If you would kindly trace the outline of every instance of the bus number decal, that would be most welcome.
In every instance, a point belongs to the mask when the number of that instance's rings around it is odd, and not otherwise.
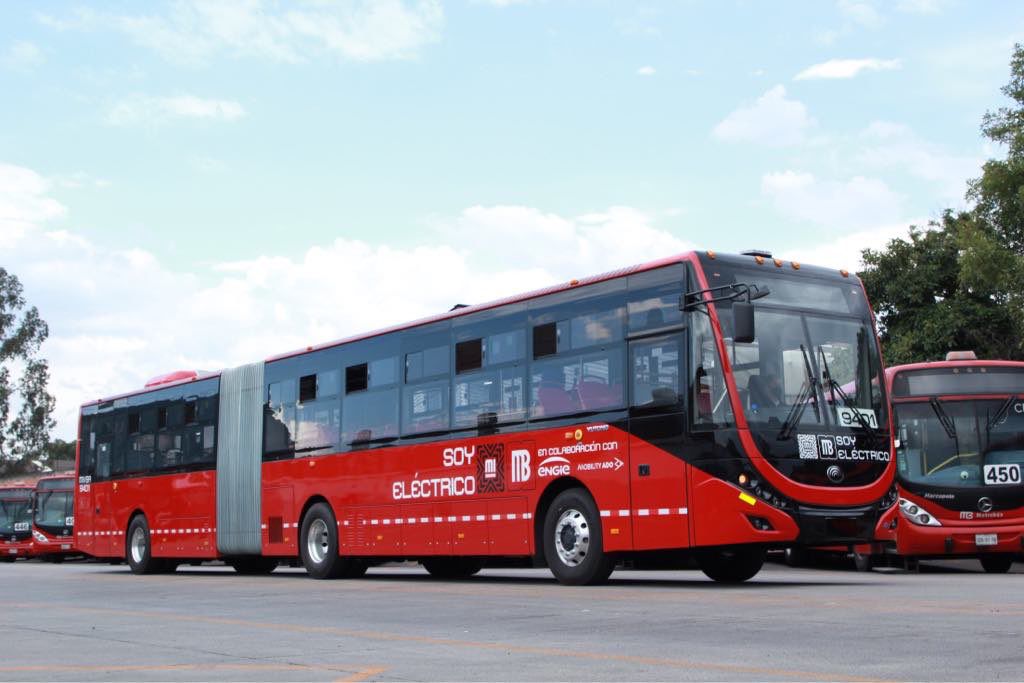
[[[984,480],[987,485],[994,485],[1021,484],[1021,473],[1019,464],[992,464],[984,466]]]

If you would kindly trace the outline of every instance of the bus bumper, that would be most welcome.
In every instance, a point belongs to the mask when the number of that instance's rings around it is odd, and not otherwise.
[[[21,558],[29,558],[35,556],[33,540],[29,539],[22,541],[5,541],[0,544],[0,556],[7,560]]]
[[[795,516],[801,532],[797,540],[798,544],[809,546],[854,545],[868,543],[874,540],[879,517],[879,506],[875,505],[837,509],[798,505]]]
[[[1024,520],[1015,524],[967,527],[923,527],[901,519],[897,531],[897,550],[900,555],[941,557],[946,556],[976,556],[994,553],[1021,553],[1024,549]]]

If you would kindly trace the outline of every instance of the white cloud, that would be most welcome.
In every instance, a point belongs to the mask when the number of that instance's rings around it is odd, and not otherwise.
[[[850,79],[865,71],[873,71],[892,70],[901,68],[901,62],[897,59],[891,59],[887,60],[874,58],[864,59],[834,59],[808,67],[795,76],[794,80],[833,79]]]
[[[869,167],[903,169],[913,176],[937,184],[942,195],[941,199],[948,204],[955,204],[962,201],[966,190],[966,180],[978,176],[985,156],[980,149],[973,155],[955,155],[939,146],[921,139],[908,126],[884,121],[875,121],[862,132],[856,161]]]
[[[648,65],[640,67],[637,71],[637,74],[641,76],[650,76],[656,73],[655,67]]]
[[[841,15],[846,19],[854,23],[864,27],[873,29],[881,26],[883,22],[882,17],[875,8],[873,3],[862,0],[839,0],[837,7]]]
[[[798,244],[777,251],[776,257],[822,266],[848,270],[854,272],[861,270],[864,266],[861,256],[863,250],[868,248],[876,250],[884,248],[890,240],[900,237],[905,238],[911,225],[923,226],[927,223],[926,219],[918,218],[868,228],[843,235],[833,240],[812,245]]]
[[[946,0],[900,0],[896,5],[896,9],[901,12],[916,14],[936,14],[941,12],[948,3]]]
[[[819,180],[811,174],[788,170],[764,175],[761,182],[761,191],[783,215],[827,229],[832,234],[839,230],[863,230],[872,226],[903,222],[903,198],[894,192],[881,180],[857,176],[844,181]]]
[[[39,17],[42,23],[58,30],[116,30],[129,36],[135,43],[155,51],[172,62],[196,65],[204,64],[223,54],[233,57],[256,57],[284,63],[301,62],[324,54],[347,60],[372,61],[415,57],[420,49],[439,40],[444,21],[443,10],[439,0],[346,0],[334,3],[313,0],[291,3],[280,3],[269,0],[249,0],[227,3],[216,0],[178,0],[167,13],[144,15],[103,15],[90,11],[75,12],[69,18]]]
[[[0,249],[12,248],[29,233],[45,223],[64,215],[67,209],[57,201],[47,196],[51,184],[36,172],[22,167],[0,163]]]
[[[815,125],[815,121],[809,116],[805,104],[796,100],[787,99],[784,86],[778,85],[769,90],[751,105],[741,106],[716,125],[713,131],[715,137],[730,142],[753,142],[773,146],[782,146],[795,144],[803,141],[806,132]]]
[[[246,113],[241,104],[228,100],[206,99],[190,95],[185,95],[166,97],[155,97],[140,95],[133,95],[118,102],[108,112],[107,121],[114,125],[159,125],[176,118],[217,120],[230,122],[243,117]]]
[[[80,403],[142,386],[148,378],[179,368],[214,370],[449,310],[454,303],[478,303],[688,250],[693,246],[653,224],[653,217],[634,208],[616,207],[577,217],[566,217],[523,206],[475,206],[449,218],[434,218],[420,246],[392,247],[344,237],[308,248],[298,259],[274,256],[173,270],[151,252],[129,247],[107,247],[70,230],[45,232],[41,226],[53,209],[25,213],[40,222],[4,254],[5,265],[24,281],[27,296],[50,324],[51,335],[42,352],[51,362],[52,390],[58,398],[58,437],[71,437]]]
[[[0,57],[0,63],[10,68],[17,70],[28,70],[40,65],[44,60],[44,56],[42,50],[32,42],[23,40],[13,42],[10,46]]]

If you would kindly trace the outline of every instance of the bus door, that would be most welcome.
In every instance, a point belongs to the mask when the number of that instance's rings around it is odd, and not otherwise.
[[[683,447],[686,421],[684,331],[631,340],[629,344],[630,406],[629,430],[630,434],[629,454],[630,484],[634,548],[638,550],[662,548],[684,548],[690,545],[688,517],[686,466],[680,455]]]
[[[113,522],[113,514],[111,492],[113,484],[110,480],[113,449],[113,421],[111,416],[95,416],[92,422],[92,429],[87,438],[93,446],[91,450],[92,459],[91,475],[85,475],[89,481],[79,485],[79,497],[75,517],[77,534],[79,538],[83,537],[87,544],[80,546],[83,550],[97,557],[111,557],[120,553],[114,553]]]

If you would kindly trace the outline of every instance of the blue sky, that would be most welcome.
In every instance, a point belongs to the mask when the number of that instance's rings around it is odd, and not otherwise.
[[[70,436],[77,403],[137,386],[147,377],[180,367],[214,369],[389,323],[698,246],[726,250],[767,247],[781,256],[856,269],[861,247],[875,247],[963,201],[965,184],[986,158],[1001,154],[978,134],[983,111],[1000,105],[1013,43],[1024,25],[1024,4],[943,0],[800,2],[379,2],[180,1],[176,2],[3,3],[0,10],[0,261],[19,276],[53,330],[45,352],[52,360],[62,436]]]

